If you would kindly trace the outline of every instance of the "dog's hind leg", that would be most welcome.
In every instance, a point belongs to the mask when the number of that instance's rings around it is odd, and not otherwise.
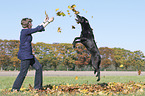
[[[95,75],[97,71],[97,73],[96,77],[98,77],[98,79],[97,81],[100,81],[100,66],[101,60],[100,55],[95,55],[97,56],[91,56],[92,63],[92,67],[93,66],[95,70],[94,69],[94,73]]]
[[[96,81],[100,81],[100,66],[99,66],[101,62],[101,59],[100,59],[97,65],[98,65],[98,68],[96,77],[98,77],[98,80]]]

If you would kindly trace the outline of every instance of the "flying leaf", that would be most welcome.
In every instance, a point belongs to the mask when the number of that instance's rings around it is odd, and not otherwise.
[[[54,11],[58,11],[60,9],[58,8]]]
[[[119,67],[123,67],[122,63]]]
[[[56,13],[58,17],[59,16],[67,16],[64,14],[65,13],[60,11]]]
[[[141,74],[141,70],[139,70],[138,73],[139,76]]]
[[[92,17],[93,19],[93,16]]]
[[[66,16],[63,11],[61,14],[62,16]]]
[[[61,11],[60,11],[56,13],[58,15],[56,16],[61,16]]]
[[[48,19],[48,15],[45,10],[46,19],[47,17]]]
[[[67,14],[70,15],[70,13]]]
[[[72,10],[71,6],[68,6],[69,9]]]
[[[62,30],[59,26],[57,32],[60,32],[61,34],[61,30]]]
[[[78,80],[78,77],[76,75],[75,80]]]
[[[72,29],[75,29],[75,26],[72,25]]]
[[[76,6],[75,4],[74,4],[70,7],[74,9]]]

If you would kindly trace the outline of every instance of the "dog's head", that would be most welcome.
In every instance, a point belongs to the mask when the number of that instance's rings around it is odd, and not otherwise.
[[[75,19],[79,25],[79,22],[81,24],[85,23],[89,23],[87,19],[84,17],[77,14],[76,17],[76,19]]]

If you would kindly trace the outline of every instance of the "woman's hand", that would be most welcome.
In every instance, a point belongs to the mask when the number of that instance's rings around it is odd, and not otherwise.
[[[43,23],[39,25],[43,25],[44,29],[50,22],[53,22],[54,18],[55,17],[51,17],[50,20],[48,16],[47,15]]]
[[[49,22],[53,22],[54,18],[55,17],[51,17],[48,21]]]

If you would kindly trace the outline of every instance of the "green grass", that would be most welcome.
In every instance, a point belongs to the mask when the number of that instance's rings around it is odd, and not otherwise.
[[[43,79],[43,85],[45,85],[49,84],[53,85],[68,84],[66,83],[73,84],[97,84],[96,79],[96,77],[92,76],[78,76],[78,80],[75,80],[75,76],[54,76],[50,77],[46,76]],[[103,76],[102,75],[101,80],[99,83],[117,82],[119,82],[123,83],[131,81],[138,82],[145,82],[145,76]],[[0,76],[0,90],[4,89],[8,89],[12,87],[13,83],[16,78],[16,77],[13,76],[11,77]],[[26,77],[22,86],[24,87],[22,88],[28,88],[30,83],[33,87],[34,83],[34,77]],[[19,95],[23,95],[20,93],[16,94]],[[144,96],[145,94],[143,95],[141,96]],[[0,94],[1,96],[1,91]]]
[[[78,80],[75,80],[75,76],[50,76],[52,77],[45,76],[43,79],[43,85],[49,84],[54,85],[65,84],[69,83],[70,84],[85,84],[83,83],[91,84],[95,84],[97,83],[96,81],[96,77],[92,76],[78,76]],[[120,83],[132,81],[137,82],[145,82],[145,76],[102,76],[100,81],[99,83],[116,82],[122,82]],[[0,89],[11,88],[15,79],[17,78],[13,76],[11,77],[0,76]],[[24,81],[23,86],[24,88],[28,88],[28,86],[30,83],[33,87],[34,83],[34,77],[26,77]]]

